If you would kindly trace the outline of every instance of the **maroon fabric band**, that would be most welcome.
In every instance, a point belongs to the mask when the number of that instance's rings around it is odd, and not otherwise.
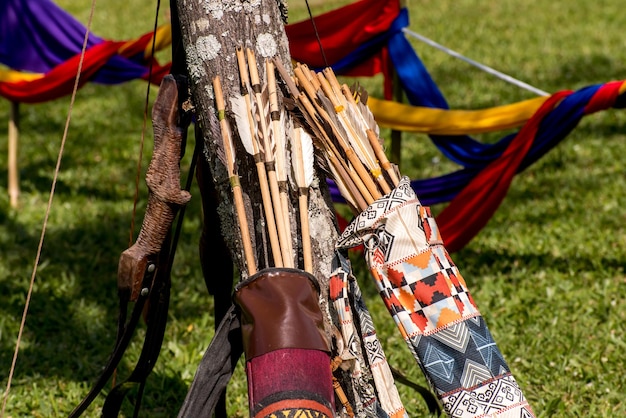
[[[281,349],[253,358],[246,363],[246,371],[248,382],[250,413],[252,417],[262,417],[271,416],[280,412],[300,410],[312,412],[312,416],[332,416],[334,400],[329,354],[323,351],[303,349]]]

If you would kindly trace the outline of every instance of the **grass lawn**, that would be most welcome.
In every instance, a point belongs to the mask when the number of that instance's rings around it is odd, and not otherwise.
[[[626,180],[623,161],[626,150],[626,112],[613,109],[586,117],[567,139],[514,179],[507,197],[487,226],[466,248],[453,255],[495,339],[538,417],[626,417],[624,370],[626,366]],[[90,388],[112,350],[117,314],[116,272],[119,254],[128,247],[146,84],[136,81],[117,86],[87,85],[78,93],[6,414],[14,418],[66,416]],[[625,15],[622,0],[606,0],[598,3],[581,0],[479,2],[467,0],[409,1],[411,29],[482,63],[551,93],[626,78]],[[16,210],[9,207],[6,175],[0,178],[0,394],[4,393],[69,104],[69,97],[38,105],[21,105],[20,180],[20,207]],[[213,332],[213,300],[206,292],[197,255],[201,218],[199,192],[194,184],[172,275],[173,289],[168,326],[159,361],[148,380],[141,416],[175,417]],[[533,97],[531,93],[497,79],[422,43],[411,41],[453,109],[476,109],[507,104]],[[153,29],[154,5],[118,0],[97,3],[92,31],[111,40],[133,38]],[[354,266],[390,363],[423,385],[423,378],[376,292],[361,262]],[[458,168],[443,158],[425,135],[403,135],[402,172],[413,178],[429,178]],[[229,387],[229,416],[247,417],[246,379],[240,366]],[[142,168],[135,234],[145,211],[147,192],[143,179],[151,154],[152,130],[148,123]],[[411,417],[425,416],[427,411],[420,397],[404,386],[398,387]],[[126,377],[140,353],[142,329],[119,368],[119,377]],[[60,5],[86,24],[89,14],[89,2],[58,0]],[[305,2],[289,2],[292,22],[306,18]],[[6,172],[7,128],[0,130],[0,169]],[[319,0],[310,3],[314,14],[336,7],[336,2]],[[374,96],[381,96],[381,79],[360,80]],[[7,126],[10,104],[0,100],[0,122]],[[102,395],[85,416],[99,416]],[[495,141],[509,132],[478,136],[482,141]],[[182,162],[184,180],[192,149]],[[132,416],[132,405],[127,402],[122,413]],[[159,21],[167,20],[164,4]]]

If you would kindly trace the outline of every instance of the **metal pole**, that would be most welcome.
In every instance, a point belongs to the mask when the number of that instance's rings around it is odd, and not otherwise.
[[[402,134],[402,131],[396,130],[391,130],[391,143],[390,160],[397,165],[400,170],[401,163]],[[404,98],[403,90],[398,76],[395,70],[393,72],[393,98],[395,102],[402,103]]]

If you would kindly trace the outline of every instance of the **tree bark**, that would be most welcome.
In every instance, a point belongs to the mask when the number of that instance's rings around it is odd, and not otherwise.
[[[252,48],[255,52],[260,65],[264,59],[277,57],[290,68],[290,58],[287,40],[278,4],[273,0],[233,1],[200,1],[178,0],[178,8],[184,47],[186,52],[192,97],[199,124],[204,136],[204,156],[211,170],[218,195],[218,211],[222,225],[222,233],[229,248],[234,261],[242,273],[243,279],[247,276],[238,225],[235,218],[228,175],[223,163],[217,156],[224,153],[218,126],[212,83],[214,76],[220,76],[226,101],[227,116],[229,111],[228,98],[241,91],[236,55],[236,47]],[[322,289],[326,289],[336,240],[338,236],[336,222],[324,179],[317,177],[311,189],[309,210],[314,261],[314,275],[320,283]],[[260,267],[267,266],[266,260],[270,258],[264,244],[267,240],[264,233],[262,210],[257,177],[252,158],[245,153],[236,137],[237,157],[248,220],[251,227],[253,247],[257,249],[257,261]],[[294,209],[294,202],[290,198],[290,215],[292,220],[297,219]],[[232,117],[227,117],[236,138],[235,124]],[[291,235],[296,241],[297,229],[293,221]],[[265,73],[259,65],[259,74]],[[294,247],[300,247],[295,241]]]

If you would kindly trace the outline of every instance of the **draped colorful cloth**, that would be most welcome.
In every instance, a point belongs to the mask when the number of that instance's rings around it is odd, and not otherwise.
[[[622,108],[626,102],[624,81],[617,81],[588,87],[577,91],[558,92],[547,98],[540,98],[497,110],[488,115],[470,112],[456,117],[455,121],[462,120],[464,126],[481,125],[478,129],[447,128],[426,130],[433,142],[447,158],[464,168],[439,177],[412,181],[412,187],[423,202],[428,205],[451,202],[437,218],[447,249],[453,253],[466,245],[487,223],[504,198],[514,176],[532,164],[566,137],[585,115],[609,108]],[[409,117],[429,109],[438,111],[428,113],[431,122],[439,122],[452,116],[444,97],[401,30],[408,26],[408,11],[397,7],[397,0],[380,1],[362,0],[349,6],[331,11],[315,18],[325,51],[327,43],[345,41],[334,47],[333,53],[326,58],[336,73],[350,75],[345,69],[358,68],[360,76],[370,76],[380,73],[390,75],[383,65],[367,65],[367,59],[380,64],[380,54],[384,52],[388,56],[412,107],[397,104],[391,105],[373,101],[373,113],[382,126],[410,130]],[[295,29],[311,31],[311,23],[302,22],[290,31],[290,39],[301,41],[290,46],[293,54],[306,50],[313,58],[300,54],[300,59],[312,66],[319,65],[319,46],[314,36],[304,45],[306,36],[295,37]],[[503,129],[524,124],[518,133],[505,136],[495,143],[484,144],[465,134],[499,126]],[[377,23],[364,32],[359,24],[336,25],[336,22],[350,22],[356,10]],[[518,109],[520,114],[487,122],[483,117]],[[331,183],[331,194],[336,202],[342,201],[339,190]],[[363,40],[356,48],[353,39]],[[344,51],[344,56],[340,59],[338,51]]]
[[[50,0],[0,0],[0,62],[14,71],[0,71],[0,95],[14,101],[35,103],[54,99],[70,93],[78,67],[78,55],[81,50],[86,30],[84,26]],[[392,64],[387,52],[387,30],[401,10],[397,1],[364,0],[342,8],[339,13],[328,13],[315,19],[324,49],[325,58],[331,61],[337,73],[353,76],[367,76],[378,73],[391,74]],[[108,84],[115,84],[139,78],[146,78],[149,70],[151,35],[147,34],[134,41],[117,43],[89,34],[86,57],[82,75],[83,83],[90,81]],[[312,68],[322,68],[327,64],[318,46],[310,20],[286,26],[293,59],[309,63]],[[169,65],[161,66],[153,61],[153,82],[159,83],[162,76],[168,72]],[[164,27],[158,35],[157,48],[165,44],[160,37],[169,35],[169,27]],[[391,83],[387,80],[385,89],[390,93]],[[348,25],[345,15],[350,16]]]
[[[448,416],[461,418],[484,417],[534,417],[532,410],[495,342],[470,293],[465,280],[444,247],[437,225],[428,207],[422,205],[411,188],[409,180],[406,176],[392,192],[374,202],[348,226],[337,242],[337,249],[342,250],[361,244],[365,247],[365,258],[380,295],[393,318],[410,350],[442,404]]]
[[[467,147],[466,166],[460,170],[438,177],[428,179],[412,180],[412,186],[424,204],[430,205],[446,202],[451,203],[436,217],[448,251],[453,252],[462,248],[484,227],[505,197],[514,176],[535,162],[553,148],[573,130],[584,116],[601,110],[624,107],[626,84],[621,81],[587,87],[574,92],[570,91],[558,92],[543,101],[536,111],[517,133],[508,135],[496,143]]]
[[[401,9],[398,0],[361,0],[315,17],[314,21],[323,49],[322,54],[311,20],[286,25],[292,57],[312,68],[332,67],[335,73],[350,76],[371,76],[381,73],[385,76],[385,97],[390,98],[392,73],[396,73],[410,103],[406,105],[370,98],[370,106],[379,125],[405,131],[425,132],[447,158],[462,166],[460,170],[439,177],[413,180],[411,185],[425,205],[451,202],[437,218],[448,250],[453,253],[466,245],[489,220],[505,196],[514,176],[536,161],[565,138],[584,116],[600,110],[623,107],[626,101],[624,83],[620,81],[586,87],[577,91],[558,92],[548,98],[542,97],[506,106],[478,111],[450,111],[444,97],[403,33],[409,23],[407,9]],[[69,93],[73,86],[85,30],[83,26],[49,0],[0,0],[0,62],[19,72],[0,70],[0,95],[14,101],[35,103],[53,99]],[[150,56],[152,34],[147,34],[134,41],[122,42],[107,41],[90,34],[81,80],[112,84],[147,76],[151,60],[154,67],[152,81],[158,83],[170,65],[159,66]],[[522,127],[518,133],[507,135],[495,143],[483,144],[467,134],[508,129],[517,126]],[[157,31],[157,48],[168,43],[169,27]],[[344,201],[336,186],[330,181],[331,194],[335,202]]]
[[[307,64],[310,68],[318,70],[330,66],[336,74],[355,77],[362,76],[370,76],[380,73],[385,74],[385,97],[389,99],[391,95],[391,83],[392,65],[387,46],[390,36],[394,33],[390,30],[401,9],[398,1],[361,0],[338,9],[314,17],[314,22],[307,20],[288,25],[285,28],[289,43],[292,59]]]
[[[58,98],[71,93],[80,62],[80,54],[87,29],[66,12],[49,0],[0,0],[0,62],[11,69],[0,71],[0,95],[12,101],[30,103],[38,103]],[[151,32],[131,41],[111,41],[89,34],[86,51],[82,65],[81,86],[88,82],[115,84],[143,78],[159,85],[163,76],[169,73],[170,64],[161,65],[151,56],[152,44],[155,37],[155,50],[171,43],[171,35],[168,27],[163,27],[155,35]]]

